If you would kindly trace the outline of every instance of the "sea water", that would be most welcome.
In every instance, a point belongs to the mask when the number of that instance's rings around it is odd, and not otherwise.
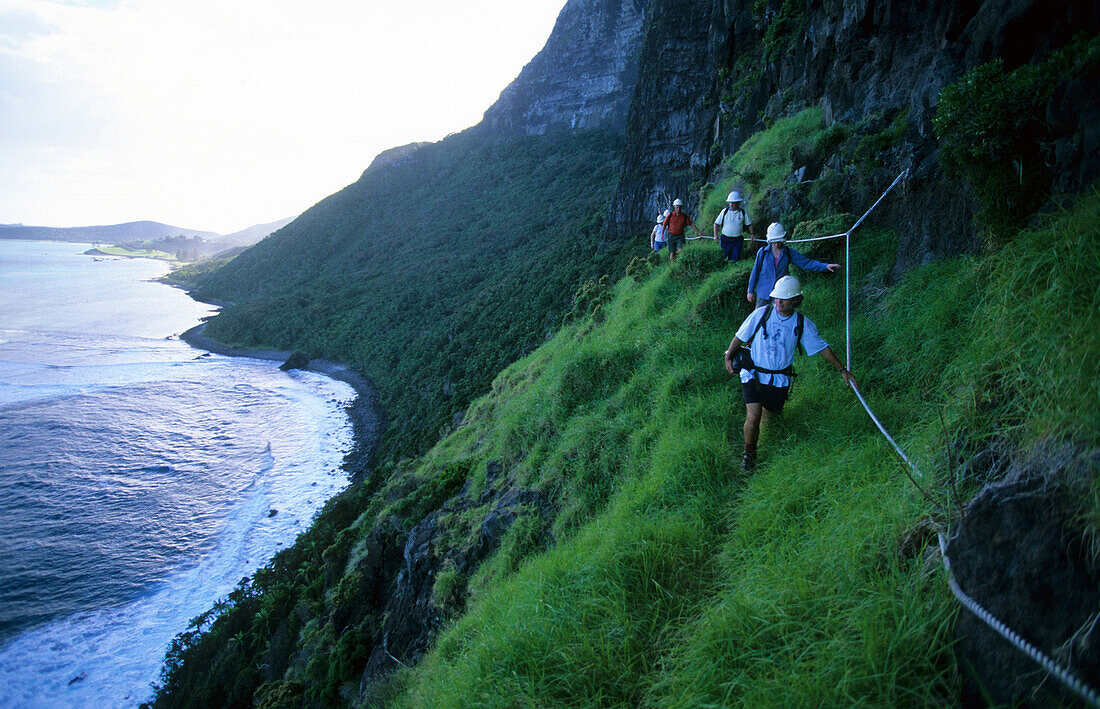
[[[347,484],[339,464],[353,441],[345,407],[355,395],[350,386],[307,372],[282,373],[273,362],[216,356],[189,347],[175,337],[214,311],[181,291],[150,280],[168,271],[160,261],[83,256],[88,245],[0,240],[0,707],[126,707],[148,700],[171,639],[305,529],[324,502]]]

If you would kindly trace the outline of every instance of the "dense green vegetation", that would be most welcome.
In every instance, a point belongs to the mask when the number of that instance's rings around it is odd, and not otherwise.
[[[980,216],[994,241],[1006,241],[1050,195],[1053,177],[1048,154],[1053,150],[1051,126],[1057,120],[1044,113],[1053,93],[1076,81],[1092,82],[1100,66],[1100,36],[1080,37],[1069,45],[1053,52],[1040,63],[1025,65],[1007,72],[1001,59],[978,66],[943,91],[934,122],[935,131],[942,144],[943,164],[959,176],[964,176],[973,189],[981,205]]]
[[[417,454],[431,445],[503,367],[539,345],[558,328],[576,290],[588,278],[622,268],[627,257],[623,245],[600,247],[603,218],[616,182],[618,138],[602,133],[503,139],[467,132],[423,147],[400,163],[366,170],[360,181],[326,200],[218,271],[197,279],[199,297],[237,302],[210,323],[207,333],[230,344],[294,349],[355,364],[373,380],[392,422],[383,445],[388,457]]]
[[[230,256],[220,257],[180,265],[164,276],[161,280],[174,285],[190,286],[200,279],[209,275],[228,264],[233,258],[243,252],[243,248]]]
[[[948,629],[956,609],[935,559],[926,558],[926,522],[951,523],[961,500],[985,481],[951,476],[951,467],[989,446],[1025,453],[1039,441],[1068,440],[1086,448],[1100,444],[1100,295],[1100,194],[1093,192],[1036,228],[1016,235],[1009,249],[925,265],[888,284],[897,239],[890,232],[857,231],[852,259],[854,372],[878,415],[924,472],[927,497],[909,482],[890,450],[836,374],[817,358],[795,360],[800,376],[785,414],[765,426],[759,467],[751,475],[738,472],[743,404],[720,356],[749,305],[743,301],[748,263],[726,264],[711,241],[692,242],[675,265],[640,256],[622,270],[622,253],[596,262],[619,264],[610,278],[564,264],[584,260],[591,239],[562,235],[547,277],[570,287],[536,296],[571,316],[532,321],[546,328],[514,350],[531,352],[491,378],[454,429],[417,458],[387,457],[377,472],[330,502],[308,532],[176,640],[165,669],[160,706],[326,706],[364,702],[372,706],[951,706],[959,694]],[[243,303],[222,322],[242,342],[300,346],[340,357],[351,351],[381,357],[344,324],[341,307],[355,310],[347,323],[366,324],[382,308],[406,337],[447,305],[447,290],[477,259],[452,270],[423,266],[446,255],[416,245],[442,235],[429,228],[409,248],[378,221],[391,205],[356,206],[394,183],[419,206],[434,207],[411,168],[370,175],[334,199],[353,249],[306,215],[298,233],[312,235],[311,249],[280,233],[266,249],[287,259],[282,271],[266,277],[247,253],[209,281],[209,290]],[[431,594],[446,628],[422,662],[357,695],[366,658],[383,619],[370,610],[372,542],[401,546],[407,532],[431,514],[437,534],[431,548],[440,559]],[[814,110],[778,122],[731,158],[732,172],[714,186],[700,213],[713,219],[726,192],[747,174],[779,175],[807,151],[855,150],[867,134],[894,139],[896,119],[882,117],[876,129],[823,126]],[[502,300],[543,285],[529,270],[548,266],[503,260],[492,266],[508,286],[470,297],[487,309],[494,304],[504,320],[481,321],[452,301],[455,323],[489,329],[522,317],[523,304]],[[808,293],[803,309],[838,353],[843,352],[843,281],[839,276],[801,273]],[[383,240],[401,277],[431,288],[433,297],[389,310],[383,301],[359,302],[380,278],[370,244]],[[504,492],[531,492],[493,552],[473,568],[460,568],[451,552],[472,547]],[[1095,540],[1100,532],[1100,485],[1078,488],[1080,534]],[[493,166],[555,164],[554,151],[531,142],[519,158],[514,143]],[[454,170],[446,180],[463,186],[468,163],[452,144],[422,158]],[[582,188],[550,213],[588,221],[601,211],[574,203]],[[804,212],[805,228],[847,219],[821,206]],[[555,178],[497,170],[498,183]],[[570,154],[593,148],[590,137],[556,145]],[[440,375],[413,370],[409,381],[435,382]],[[323,274],[340,264],[353,285]],[[452,341],[430,330],[423,338],[444,348]],[[471,140],[466,156],[494,150]],[[480,217],[455,208],[463,223]]]
[[[1096,446],[1097,432],[1097,304],[1099,195],[1093,195],[1076,210],[1016,241],[1013,253],[987,259],[965,258],[918,269],[892,290],[883,289],[880,254],[891,250],[890,234],[863,233],[852,268],[858,273],[855,366],[862,388],[895,436],[925,471],[936,505],[909,485],[887,447],[830,367],[802,359],[797,391],[785,415],[765,430],[763,464],[751,477],[736,472],[741,411],[736,392],[718,359],[743,311],[739,298],[746,264],[723,266],[706,244],[691,245],[678,264],[616,285],[601,324],[589,316],[568,326],[543,348],[503,371],[459,428],[408,469],[393,470],[384,491],[357,488],[331,504],[316,528],[254,580],[266,593],[241,590],[234,600],[250,619],[235,646],[267,658],[297,633],[323,647],[317,636],[332,635],[318,666],[292,672],[280,690],[321,703],[337,698],[341,681],[356,681],[354,645],[340,647],[325,617],[354,614],[354,601],[342,596],[354,583],[357,544],[395,515],[413,522],[468,483],[471,499],[495,484],[532,488],[552,500],[559,514],[550,522],[533,516],[510,529],[499,552],[468,579],[441,573],[437,588],[443,608],[463,585],[457,610],[467,609],[418,669],[398,675],[388,689],[394,706],[552,705],[757,706],[781,697],[783,705],[952,705],[956,691],[946,626],[955,609],[938,570],[931,577],[919,544],[905,548],[901,541],[929,515],[945,522],[953,516],[943,456],[964,457],[983,445],[1004,441],[1021,450],[1054,436]],[[837,279],[814,276],[805,308],[836,345],[842,337],[841,289]],[[481,522],[482,509],[446,520],[458,541]],[[1082,524],[1098,528],[1095,487],[1082,510]],[[485,474],[488,460],[504,464],[508,480],[491,483]],[[278,577],[314,579],[300,598]],[[1079,270],[1050,268],[1050,263],[1084,253]],[[293,607],[316,609],[323,622],[297,620]],[[1067,312],[1071,317],[1035,321],[1033,312]],[[944,425],[967,449],[952,450],[943,436]],[[196,668],[237,666],[223,655]],[[208,686],[231,688],[241,675],[229,675]],[[402,496],[410,480],[437,481]],[[1029,376],[1040,365],[1049,377]]]

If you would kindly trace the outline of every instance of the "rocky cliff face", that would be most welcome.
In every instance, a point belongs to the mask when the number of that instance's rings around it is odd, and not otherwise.
[[[1100,464],[1100,451],[1078,449],[1071,445],[1048,442],[1036,448],[1029,459],[1019,459],[993,446],[980,452],[963,470],[964,474],[1001,473],[971,500],[949,543],[948,551],[960,587],[998,618],[1065,667],[1070,668],[1091,687],[1100,686],[1100,650],[1095,631],[1100,600],[1100,574],[1086,541],[1071,535],[1080,497],[1086,495],[1093,475]],[[1006,705],[1032,707],[1075,706],[1076,697],[1060,683],[1045,677],[1039,666],[971,613],[962,610],[955,624],[956,649],[964,679],[962,697],[964,706]]]
[[[522,71],[518,78],[502,92],[497,102],[487,110],[480,128],[496,133],[538,135],[558,129],[599,129],[622,130],[639,71],[637,54],[646,17],[644,0],[573,0],[565,6],[545,47]]]
[[[715,0],[711,2],[653,0],[641,55],[642,71],[631,108],[619,190],[611,208],[611,236],[628,236],[645,230],[653,213],[672,196],[682,197],[691,207],[722,157],[733,153],[746,138],[775,119],[810,106],[821,106],[827,122],[859,122],[878,113],[893,115],[908,111],[908,128],[903,141],[883,157],[882,173],[845,184],[849,210],[856,213],[903,169],[910,169],[905,199],[886,206],[875,218],[900,230],[899,267],[976,248],[978,242],[971,229],[975,207],[960,185],[949,183],[941,168],[931,122],[941,90],[969,69],[997,57],[1010,69],[1037,60],[1083,31],[1095,33],[1100,17],[1096,3],[1076,1],[1055,4],[1026,0],[924,0],[920,2],[853,0]],[[1056,190],[1073,191],[1100,177],[1095,131],[1077,120],[1095,114],[1097,101],[1084,98],[1079,87],[1061,92],[1055,101],[1073,106],[1052,107],[1048,122],[1054,130]],[[775,219],[778,215],[754,215],[760,223]]]
[[[714,3],[685,0],[654,0],[649,7],[650,21],[647,26],[639,57],[642,72],[631,104],[619,191],[611,207],[611,228],[623,235],[648,230],[653,214],[665,208],[677,197],[687,197],[689,185],[708,172],[709,126],[714,122],[715,112],[707,106],[707,100],[715,91],[716,62],[712,38],[716,20]]]

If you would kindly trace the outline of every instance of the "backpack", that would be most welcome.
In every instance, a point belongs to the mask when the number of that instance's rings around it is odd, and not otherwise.
[[[727,207],[725,207],[720,214],[718,221],[720,225],[724,228],[724,220],[727,212],[732,211]],[[742,208],[738,208],[737,210],[733,210],[741,213],[742,217],[742,223],[744,226],[745,214],[745,210]]]
[[[796,375],[794,371],[793,364],[781,370],[772,370],[757,366],[752,361],[748,349],[758,332],[763,328],[765,340],[768,337],[766,323],[773,310],[773,304],[768,304],[765,308],[765,313],[754,329],[752,334],[739,350],[736,358],[730,360],[735,367],[753,371],[755,377],[757,373],[776,374],[782,374],[791,378],[793,387],[793,379]],[[801,340],[804,327],[804,315],[796,310],[797,320],[795,328],[796,342],[796,351],[801,344]]]

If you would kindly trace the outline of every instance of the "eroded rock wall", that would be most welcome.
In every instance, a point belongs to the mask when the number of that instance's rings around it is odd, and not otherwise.
[[[876,213],[875,220],[900,230],[899,270],[938,258],[975,249],[981,244],[972,223],[977,208],[964,185],[951,182],[942,171],[931,122],[941,90],[974,66],[1001,57],[1007,70],[1037,60],[1082,32],[1095,32],[1100,20],[1100,6],[1092,2],[1043,3],[1036,0],[807,0],[769,0],[761,5],[753,0],[652,0],[641,55],[642,70],[632,103],[619,187],[610,211],[608,236],[624,238],[646,231],[657,209],[678,195],[694,213],[700,186],[713,178],[715,167],[752,135],[778,118],[815,105],[822,108],[826,122],[859,122],[874,114],[908,112],[908,129],[903,140],[887,153],[878,173],[845,183],[846,211],[860,213],[902,169],[910,169],[903,200],[891,200]],[[1057,191],[1078,191],[1100,175],[1095,132],[1086,119],[1096,116],[1096,102],[1084,84],[1058,92],[1047,123],[1063,130],[1053,156]],[[761,224],[779,215],[754,215]]]
[[[644,0],[573,0],[564,7],[545,46],[501,94],[497,102],[487,110],[480,128],[494,133],[540,135],[556,130],[622,130],[639,71],[637,52],[646,18]]]
[[[1100,450],[1080,450],[1068,444],[1039,446],[1028,460],[1007,460],[1004,476],[987,486],[969,503],[949,542],[948,552],[960,588],[993,615],[1091,687],[1100,686],[1100,569],[1088,539],[1080,534],[1080,499],[1087,494],[1092,477],[1100,467]],[[955,627],[957,657],[964,681],[961,703],[969,707],[996,705],[1033,707],[1075,706],[1076,696],[972,613],[961,609]]]

